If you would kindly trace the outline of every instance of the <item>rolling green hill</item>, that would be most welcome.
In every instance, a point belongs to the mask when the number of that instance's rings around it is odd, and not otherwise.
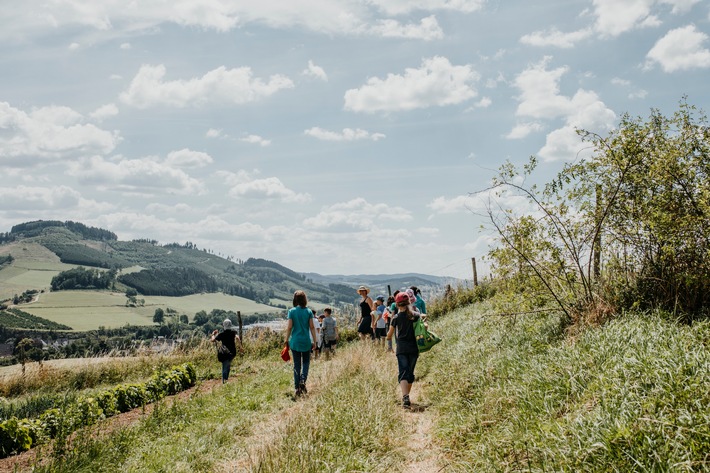
[[[199,249],[192,243],[161,245],[154,241],[145,240],[121,241],[113,233],[74,222],[36,221],[14,226],[9,233],[0,234],[0,257],[4,257],[0,274],[0,297],[7,298],[28,289],[47,290],[53,277],[78,265],[90,268],[115,269],[118,273],[117,288],[132,287],[142,296],[182,296],[204,293],[223,293],[240,297],[268,305],[273,300],[290,300],[295,289],[304,289],[313,301],[329,304],[353,301],[354,291],[336,284],[332,287],[309,280],[303,275],[268,260],[252,259],[237,261],[219,256],[206,249]],[[8,255],[12,256],[12,261],[5,261]]]

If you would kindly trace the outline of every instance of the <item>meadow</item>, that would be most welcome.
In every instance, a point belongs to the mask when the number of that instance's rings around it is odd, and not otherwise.
[[[193,362],[198,368],[198,389],[187,398],[170,404],[162,403],[136,421],[108,431],[102,427],[85,429],[61,455],[43,449],[33,472],[164,472],[281,472],[285,471],[322,472],[447,472],[580,471],[591,472],[710,471],[710,322],[680,325],[659,313],[629,314],[570,335],[559,314],[552,312],[516,317],[500,317],[484,302],[461,307],[436,318],[429,324],[444,340],[419,358],[410,411],[401,408],[395,356],[368,342],[341,343],[334,360],[314,360],[309,378],[309,395],[294,403],[291,365],[279,359],[280,335],[269,332],[247,336],[245,355],[235,360],[230,381],[225,385],[211,383],[220,373],[211,345],[203,343],[193,350],[159,358],[117,360],[52,375],[55,393],[78,386],[84,389],[148,376],[153,363]]]
[[[219,293],[211,294],[199,294],[180,297],[154,296],[138,296],[146,302],[138,307],[127,307],[125,294],[113,291],[98,291],[83,290],[79,291],[68,291],[46,292],[41,294],[37,302],[20,306],[22,310],[43,318],[70,326],[77,331],[95,330],[102,326],[108,328],[118,328],[127,324],[136,325],[152,325],[156,308],[172,309],[181,314],[187,314],[191,321],[195,313],[204,310],[209,313],[212,309],[239,311],[244,315],[258,313],[272,313],[278,309],[243,298]]]

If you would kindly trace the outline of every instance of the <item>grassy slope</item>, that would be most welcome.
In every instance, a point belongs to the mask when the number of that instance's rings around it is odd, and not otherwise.
[[[443,319],[440,326],[448,341],[426,367],[433,384],[430,394],[439,411],[437,435],[452,467],[446,471],[503,471],[523,469],[527,471],[695,471],[710,469],[710,323],[698,323],[693,327],[679,326],[654,316],[637,316],[615,321],[600,329],[590,329],[574,340],[563,337],[558,318],[554,316],[510,320],[493,317],[482,319],[470,308]]]
[[[146,420],[107,439],[86,438],[65,460],[36,471],[417,471],[710,471],[710,351],[710,323],[682,327],[655,317],[628,317],[570,339],[565,337],[555,315],[510,319],[480,316],[482,308],[468,307],[431,323],[445,341],[420,358],[412,400],[430,406],[425,412],[404,412],[399,406],[395,358],[357,343],[340,350],[335,361],[314,363],[309,398],[294,404],[288,397],[291,387],[290,365],[279,362],[275,351],[266,358],[246,358],[235,366],[236,380],[173,408],[159,409]],[[412,445],[426,442],[436,461],[424,465],[405,465],[402,460],[417,461]],[[428,429],[421,421],[427,416],[434,422]]]

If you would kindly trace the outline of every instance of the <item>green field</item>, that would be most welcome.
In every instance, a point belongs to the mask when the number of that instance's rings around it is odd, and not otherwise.
[[[58,256],[38,244],[26,243],[13,243],[0,246],[0,255],[12,255],[14,259],[13,263],[0,270],[0,300],[11,298],[16,294],[20,294],[29,289],[48,290],[50,286],[52,278],[61,272],[74,268],[76,265],[65,264],[60,262]]]
[[[191,320],[195,313],[201,310],[209,312],[213,309],[239,311],[243,314],[264,313],[272,313],[278,309],[239,297],[226,295],[221,293],[192,295],[183,297],[143,296],[137,298],[146,300],[143,307],[125,307],[126,299],[124,293],[104,291],[57,291],[42,294],[37,302],[19,306],[24,311],[37,316],[73,327],[77,331],[82,331],[96,329],[101,326],[109,328],[121,327],[127,324],[136,325],[150,325],[156,308],[168,308],[176,310],[180,314],[187,314]]]

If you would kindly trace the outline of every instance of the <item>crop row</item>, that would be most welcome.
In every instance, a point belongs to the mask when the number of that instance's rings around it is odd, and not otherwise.
[[[52,439],[67,435],[82,427],[93,425],[100,420],[146,405],[182,391],[194,385],[196,381],[196,370],[193,364],[187,363],[174,367],[167,371],[157,373],[146,383],[124,384],[98,392],[90,396],[81,396],[74,402],[69,405],[49,409],[35,419],[18,419],[14,417],[0,423],[0,458],[19,453]]]

